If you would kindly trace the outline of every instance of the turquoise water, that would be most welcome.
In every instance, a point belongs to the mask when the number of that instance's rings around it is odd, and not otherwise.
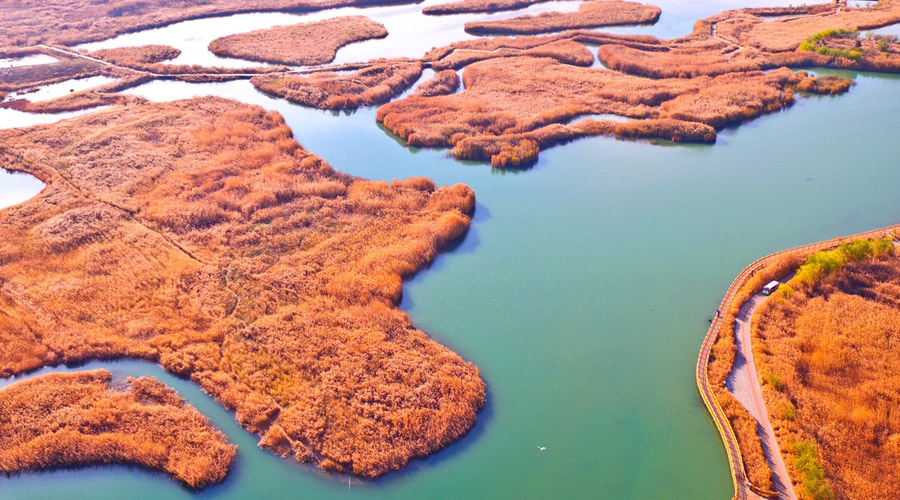
[[[198,85],[157,81],[132,90],[156,100],[211,94],[237,98],[282,112],[298,141],[342,171],[369,178],[388,179],[425,175],[441,184],[466,183],[475,190],[478,202],[472,228],[460,244],[405,284],[402,304],[417,326],[477,365],[488,385],[488,404],[470,435],[427,460],[414,462],[407,470],[372,483],[329,476],[310,467],[279,459],[256,448],[255,440],[195,386],[144,362],[92,363],[87,367],[109,367],[121,374],[150,374],[175,387],[239,445],[238,463],[225,483],[192,493],[161,474],[120,466],[19,474],[0,479],[1,499],[69,498],[73,499],[306,498],[464,499],[475,498],[727,499],[731,497],[731,483],[723,448],[697,396],[694,379],[696,357],[710,317],[734,275],[757,257],[777,249],[896,223],[900,217],[897,127],[899,78],[845,72],[859,83],[845,96],[803,98],[792,109],[721,131],[717,145],[679,146],[589,138],[543,151],[537,164],[528,170],[506,172],[447,158],[445,151],[409,149],[376,125],[374,108],[339,114],[309,110],[255,92],[248,82]],[[702,8],[721,11],[721,3]]]
[[[406,284],[402,305],[418,326],[478,365],[488,385],[489,403],[472,434],[430,459],[413,463],[408,470],[376,482],[348,482],[272,456],[254,447],[255,440],[194,386],[141,362],[112,365],[121,371],[159,376],[199,407],[239,445],[239,459],[233,474],[222,484],[194,494],[159,474],[118,466],[17,475],[0,481],[0,498],[324,498],[656,498],[719,499],[730,497],[730,481],[723,451],[696,394],[693,375],[697,351],[711,313],[736,272],[759,256],[776,249],[895,223],[900,217],[896,163],[900,147],[892,138],[900,110],[898,78],[859,74],[849,95],[803,99],[792,109],[723,131],[715,146],[671,146],[593,138],[544,151],[535,167],[523,172],[504,172],[448,159],[442,151],[406,149],[374,125],[374,109],[348,114],[307,110],[251,92],[244,82],[201,86],[156,82],[135,90],[151,97],[177,98],[187,93],[237,94],[283,113],[299,141],[345,172],[381,180],[425,174],[443,185],[462,181],[473,187],[479,199],[472,229],[460,245]]]

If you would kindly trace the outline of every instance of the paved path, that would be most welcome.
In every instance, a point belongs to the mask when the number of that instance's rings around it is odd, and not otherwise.
[[[752,500],[761,498],[751,490],[747,483],[738,443],[725,414],[711,390],[707,369],[711,350],[718,336],[724,317],[717,315],[710,326],[701,348],[696,371],[698,391],[712,418],[722,439],[727,454],[735,491],[734,500]],[[737,323],[738,356],[733,369],[737,374],[728,376],[734,383],[733,377],[744,378],[746,386],[734,391],[737,397],[749,398],[751,411],[761,422],[768,435],[773,435],[765,408],[760,396],[754,404],[754,389],[761,395],[755,368],[752,363],[752,351],[750,347],[748,322],[759,301],[755,298],[742,306]],[[861,239],[892,237],[899,249],[897,236],[900,232],[900,224],[848,236],[839,237],[773,253],[759,259],[742,270],[729,287],[719,306],[719,311],[728,311],[739,289],[771,259],[789,252],[807,255],[817,251],[834,248],[845,242]],[[796,499],[790,486],[787,474],[782,472],[776,474],[781,498]],[[780,457],[776,440],[765,439],[762,444],[767,457]],[[778,464],[769,463],[771,468],[778,469]]]
[[[727,387],[748,410],[757,421],[757,429],[769,467],[773,472],[773,482],[781,500],[797,500],[772,426],[763,400],[753,357],[750,328],[751,319],[756,309],[767,297],[758,294],[746,302],[741,308],[735,323],[736,342],[738,349],[735,362],[726,382]]]
[[[711,390],[707,370],[710,352],[718,336],[718,332],[722,325],[723,316],[717,315],[710,327],[701,349],[697,367],[697,380],[698,390],[702,399],[710,413],[722,439],[727,454],[735,491],[734,500],[758,500],[762,498],[750,489],[745,473],[739,445],[729,422],[725,414]],[[720,310],[726,311],[740,288],[765,262],[765,258],[755,262],[743,270],[733,282],[727,292],[720,305]]]

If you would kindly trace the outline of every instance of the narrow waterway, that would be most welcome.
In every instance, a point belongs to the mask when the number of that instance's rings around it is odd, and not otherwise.
[[[130,91],[158,101],[210,94],[256,103],[282,112],[301,144],[344,172],[378,180],[427,175],[440,184],[465,183],[474,188],[478,201],[472,229],[458,246],[404,285],[403,306],[417,326],[477,365],[488,384],[488,404],[471,434],[430,459],[413,463],[408,470],[375,482],[352,481],[274,457],[254,446],[256,441],[193,384],[173,377],[148,363],[95,363],[123,374],[151,374],[176,388],[240,445],[236,469],[223,484],[198,492],[188,491],[161,474],[119,466],[19,474],[0,479],[0,498],[168,499],[327,498],[446,499],[481,498],[725,499],[731,497],[731,482],[723,449],[695,390],[694,370],[698,349],[716,305],[736,273],[759,256],[778,249],[895,223],[900,219],[900,174],[897,170],[896,116],[900,116],[900,78],[846,72],[858,82],[845,96],[804,98],[789,110],[722,131],[715,145],[670,146],[593,137],[543,151],[537,165],[519,173],[448,159],[445,151],[409,148],[376,125],[374,108],[339,114],[306,109],[256,92],[246,81],[201,85],[155,81]],[[671,30],[684,31],[687,6],[666,15]],[[728,7],[724,0],[697,7],[691,21]]]

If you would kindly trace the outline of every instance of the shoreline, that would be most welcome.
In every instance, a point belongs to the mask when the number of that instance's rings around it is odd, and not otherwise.
[[[750,493],[757,494],[747,482],[739,444],[725,414],[710,385],[707,369],[712,348],[717,341],[726,314],[721,314],[713,320],[702,344],[696,370],[697,387],[703,402],[715,423],[728,455],[732,478],[735,489],[734,500],[751,498]],[[810,253],[835,247],[852,240],[882,236],[886,233],[893,233],[900,230],[900,224],[897,224],[863,232],[799,246],[775,252],[758,259],[741,271],[729,287],[719,305],[718,311],[728,311],[740,289],[759,271],[774,258],[784,256],[791,253]]]

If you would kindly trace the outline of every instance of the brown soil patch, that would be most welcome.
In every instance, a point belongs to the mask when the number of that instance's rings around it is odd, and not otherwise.
[[[463,75],[465,90],[457,94],[431,97],[413,96],[383,105],[376,116],[389,129],[415,146],[454,147],[454,154],[462,158],[488,159],[495,155],[505,142],[529,139],[542,146],[579,136],[600,134],[630,137],[664,137],[668,135],[681,140],[714,140],[715,128],[782,109],[793,101],[789,90],[807,77],[803,72],[795,73],[786,68],[768,73],[752,72],[686,79],[650,80],[601,69],[578,68],[545,58],[515,57],[478,62],[467,67]],[[601,113],[640,118],[660,119],[653,122],[606,123],[590,120],[569,126],[560,124],[580,115]],[[495,144],[488,147],[484,141]]]
[[[111,374],[105,370],[41,375],[0,389],[0,471],[12,472],[107,463],[128,463],[167,472],[193,488],[200,488],[223,480],[227,474],[237,448],[198,411],[165,385],[151,378],[128,379],[127,387],[111,386]]]
[[[312,65],[329,63],[334,59],[339,48],[354,42],[386,37],[388,33],[383,25],[362,16],[346,16],[321,21],[277,27],[218,38],[209,44],[209,50],[217,55],[278,64],[301,65]]]
[[[476,368],[414,328],[406,314],[396,309],[403,280],[430,262],[441,249],[467,230],[474,205],[473,191],[462,185],[440,188],[423,178],[387,183],[366,181],[339,174],[295,142],[280,115],[217,97],[160,104],[134,103],[47,126],[1,131],[3,166],[33,174],[48,185],[37,198],[0,212],[0,336],[0,374],[9,375],[52,364],[125,357],[155,360],[172,372],[190,378],[231,411],[243,427],[262,436],[261,447],[327,468],[372,478],[403,467],[413,458],[426,456],[469,431],[484,400],[486,390]]]
[[[880,499],[900,497],[900,421],[896,410],[900,404],[900,374],[896,360],[900,354],[900,263],[899,257],[882,257],[860,262],[852,262],[811,286],[798,288],[787,300],[768,299],[757,311],[754,327],[754,350],[760,377],[766,380],[778,379],[779,392],[770,381],[762,387],[769,413],[789,469],[794,469],[793,443],[811,440],[817,442],[817,457],[824,467],[826,482],[830,484],[836,499]],[[795,470],[791,470],[797,484],[801,482]],[[798,485],[798,494],[805,488]]]
[[[529,34],[597,27],[655,23],[659,18],[661,11],[658,7],[632,2],[617,0],[596,0],[580,4],[578,12],[568,13],[552,12],[493,21],[465,23],[465,32],[482,35],[491,34]]]
[[[353,109],[358,107],[384,103],[416,82],[422,73],[423,65],[420,61],[400,60],[380,60],[371,63],[359,70],[352,73],[322,72],[305,76],[294,74],[271,74],[256,76],[251,79],[252,84],[262,91],[279,96],[296,103],[321,109]]]
[[[186,20],[232,14],[271,11],[314,11],[346,6],[362,6],[383,4],[381,0],[221,0],[211,2],[200,0],[164,0],[152,2],[139,0],[112,0],[101,2],[90,0],[51,0],[36,2],[25,2],[13,0],[0,2],[0,46],[21,45],[35,45],[41,43],[71,45],[110,38],[120,34],[162,26]]]

